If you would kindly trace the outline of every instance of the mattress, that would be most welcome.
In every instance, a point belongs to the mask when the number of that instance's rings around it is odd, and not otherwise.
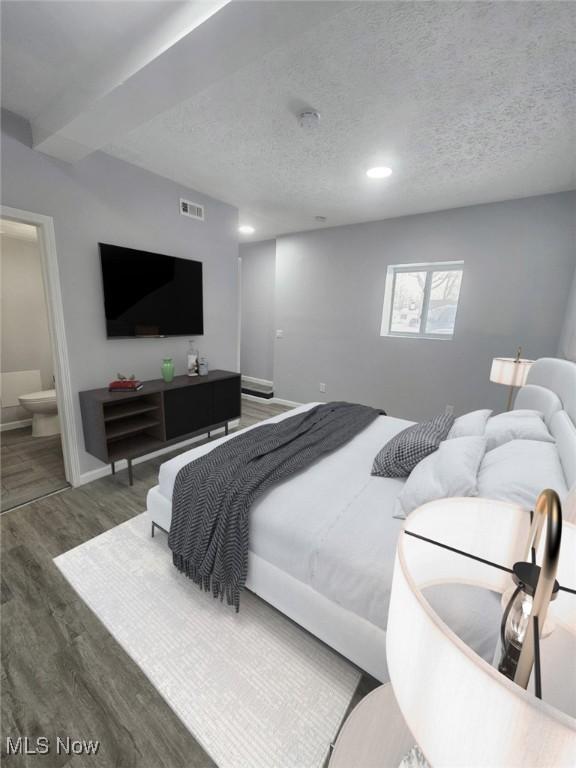
[[[250,551],[307,585],[340,606],[385,629],[396,544],[402,521],[394,518],[395,501],[405,481],[400,479],[372,477],[370,471],[375,454],[389,439],[413,422],[382,415],[344,446],[268,490],[252,507],[250,523]],[[181,454],[161,466],[157,491],[170,502],[176,476],[183,466],[213,449],[217,445],[235,436],[229,435]],[[310,403],[268,420],[275,422],[314,407],[315,403]]]

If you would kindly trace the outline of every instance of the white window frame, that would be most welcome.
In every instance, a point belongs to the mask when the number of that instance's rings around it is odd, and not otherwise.
[[[453,340],[455,331],[460,300],[459,293],[454,322],[454,331],[450,334],[441,334],[427,333],[425,330],[430,300],[432,276],[433,272],[444,271],[464,271],[464,261],[447,261],[445,262],[431,262],[389,265],[387,269],[380,335],[387,337],[414,339]],[[408,272],[426,272],[426,277],[419,332],[400,332],[391,330],[394,292],[395,292],[397,274]]]

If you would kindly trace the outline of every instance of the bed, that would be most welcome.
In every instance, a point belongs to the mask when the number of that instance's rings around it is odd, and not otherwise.
[[[414,422],[381,415],[346,445],[272,488],[260,497],[251,510],[247,587],[262,598],[379,680],[387,680],[385,641],[389,597],[397,538],[403,523],[395,513],[397,499],[405,483],[403,479],[372,477],[370,471],[375,455],[389,439]],[[550,450],[557,451],[568,488],[576,483],[576,363],[544,357],[533,365],[526,384],[516,397],[515,408],[540,410],[556,443]],[[172,491],[177,472],[189,462],[207,453],[220,443],[235,436],[229,435],[185,452],[161,465],[158,485],[151,489],[147,498],[147,511],[154,525],[169,531],[172,511]],[[309,403],[267,421],[276,422],[313,407],[317,403]]]

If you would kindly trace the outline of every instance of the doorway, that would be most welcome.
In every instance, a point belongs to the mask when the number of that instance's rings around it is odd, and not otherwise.
[[[65,337],[56,330],[60,321],[63,330],[62,308],[53,233],[52,220],[48,217],[2,207],[0,219],[0,255],[2,324],[1,375],[2,395],[0,419],[1,429],[0,443],[2,466],[1,513],[6,512],[55,492],[64,490],[76,481],[73,458],[73,437],[70,389]]]

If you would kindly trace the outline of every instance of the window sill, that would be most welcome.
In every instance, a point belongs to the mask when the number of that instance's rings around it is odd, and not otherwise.
[[[439,335],[399,333],[388,333],[380,333],[381,338],[403,339],[418,340],[450,341],[454,340],[454,335]]]

